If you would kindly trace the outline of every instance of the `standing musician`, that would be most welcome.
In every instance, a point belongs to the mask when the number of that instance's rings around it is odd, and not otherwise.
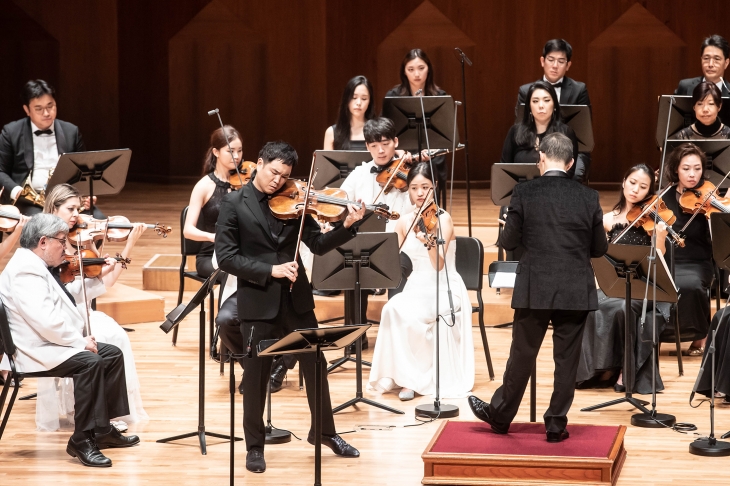
[[[129,415],[123,355],[119,348],[96,340],[93,334],[84,335],[84,318],[63,286],[48,269],[58,267],[64,260],[69,226],[61,218],[48,214],[37,214],[23,227],[19,246],[0,276],[0,296],[6,308],[9,325],[17,350],[13,358],[19,371],[27,376],[44,377],[72,377],[74,382],[74,397],[76,406],[74,432],[67,444],[66,452],[86,466],[99,467],[111,467],[112,461],[101,453],[99,449],[127,447],[140,443],[138,436],[124,436],[110,424],[110,417]]]
[[[42,80],[31,80],[26,83],[23,90],[23,108],[27,117],[5,125],[0,134],[0,183],[5,189],[3,193],[6,202],[13,201],[24,215],[32,215],[42,212],[42,206],[31,202],[33,193],[40,194],[44,191],[61,154],[69,152],[80,152],[86,149],[77,125],[57,119],[57,107],[54,88]],[[94,216],[100,219],[105,216],[95,207]],[[32,195],[27,198],[23,195],[30,191]],[[88,209],[88,199],[84,206]]]
[[[247,360],[243,377],[244,395],[244,431],[247,450],[246,467],[249,471],[260,473],[267,469],[264,457],[265,430],[263,415],[272,357],[257,357],[255,347],[262,340],[282,337],[296,329],[317,327],[311,288],[304,272],[299,272],[301,261],[296,257],[300,226],[303,232],[301,240],[317,255],[323,254],[354,238],[357,229],[352,225],[363,218],[365,208],[348,205],[348,214],[342,225],[332,231],[323,234],[315,220],[308,216],[287,220],[276,219],[269,205],[269,198],[285,185],[298,158],[295,149],[283,142],[269,142],[260,151],[254,179],[240,190],[226,195],[222,202],[216,229],[215,249],[219,265],[222,270],[238,278],[237,308],[246,310],[240,314],[241,332],[253,349],[253,358]],[[338,455],[346,457],[359,457],[359,452],[337,435],[332,414],[325,364],[322,359],[322,443],[330,448]],[[308,401],[312,418],[315,412],[315,355],[302,353],[299,358],[306,382]],[[315,443],[314,431],[310,430],[308,442]],[[225,344],[234,351],[238,351],[232,342]]]
[[[409,96],[443,96],[448,94],[435,83],[433,66],[427,54],[422,49],[412,49],[407,53],[402,62],[400,72],[400,78],[401,82],[386,93],[386,97]],[[445,206],[446,196],[446,183],[448,176],[445,156],[438,156],[433,159],[434,166],[436,171],[437,193],[437,199],[440,205]]]
[[[692,95],[695,87],[701,82],[706,81],[715,84],[721,92],[722,97],[726,97],[730,96],[730,85],[724,79],[724,73],[730,63],[730,46],[727,40],[720,36],[715,34],[704,39],[701,48],[701,67],[703,76],[681,80],[675,91],[675,95]]]
[[[603,226],[602,212],[598,193],[570,179],[567,172],[573,161],[573,143],[562,133],[550,133],[540,141],[540,177],[516,186],[511,199],[505,227],[500,239],[505,249],[513,249],[522,244],[526,249],[519,263],[512,302],[515,311],[512,343],[502,385],[487,404],[475,396],[469,397],[469,404],[476,417],[490,424],[495,433],[506,434],[516,415],[548,325],[552,322],[555,366],[554,388],[549,407],[544,416],[548,442],[559,442],[568,438],[567,415],[574,397],[574,387],[584,325],[589,311],[598,307],[594,276],[590,259],[604,255],[608,246]]]
[[[552,85],[557,95],[557,99],[561,105],[591,105],[589,95],[585,83],[574,80],[566,75],[572,64],[572,47],[565,39],[552,39],[545,44],[540,61],[544,74],[541,80]],[[590,168],[590,153],[579,153],[576,161],[573,178],[582,182],[587,182]],[[518,98],[515,113],[520,104],[527,104],[529,90],[532,83],[528,83],[521,86],[518,91]]]
[[[706,338],[710,325],[710,304],[708,294],[714,274],[714,266],[712,260],[712,244],[709,223],[703,214],[698,214],[683,232],[686,244],[685,248],[676,248],[674,254],[675,283],[681,295],[677,307],[680,332],[683,337],[693,339],[689,349],[682,353],[688,356],[702,356]],[[667,157],[665,172],[667,181],[676,185],[676,189],[671,191],[663,198],[668,208],[673,211],[677,218],[672,227],[678,233],[693,216],[680,206],[679,199],[684,192],[702,185],[704,181],[704,170],[707,161],[704,152],[692,143],[685,143],[674,149]]]
[[[369,80],[364,76],[359,75],[349,80],[343,92],[338,111],[337,122],[326,130],[323,147],[324,150],[366,150],[363,129],[366,122],[375,117],[375,105],[373,101],[373,89]]]
[[[730,139],[730,127],[722,123],[718,115],[722,107],[721,91],[716,85],[710,82],[703,81],[696,86],[692,93],[693,109],[695,114],[696,122],[675,134],[673,138],[684,140],[709,139]]]

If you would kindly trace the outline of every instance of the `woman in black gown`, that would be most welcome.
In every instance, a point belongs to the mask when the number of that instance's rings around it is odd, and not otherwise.
[[[367,150],[363,133],[364,124],[375,116],[375,108],[373,100],[373,89],[369,80],[364,76],[356,76],[349,80],[343,92],[338,112],[337,122],[326,130],[323,147],[324,150]]]
[[[702,215],[697,215],[683,232],[685,239],[685,247],[675,249],[674,256],[675,282],[681,296],[677,306],[680,334],[685,339],[693,339],[691,346],[684,354],[690,356],[702,356],[710,323],[710,311],[709,290],[714,274],[714,265],[712,259],[712,244],[708,220]],[[679,233],[691,218],[691,214],[683,211],[679,204],[679,198],[684,191],[702,185],[706,158],[705,153],[692,143],[684,143],[672,151],[666,162],[666,179],[676,187],[663,197],[668,208],[673,211],[677,218],[672,228]]]
[[[614,389],[618,392],[624,392],[622,371],[624,355],[625,309],[625,300],[621,298],[609,298],[599,289],[599,309],[589,314],[584,330],[581,354],[576,381],[577,388],[584,388],[609,386],[615,382]],[[628,225],[627,214],[637,204],[654,194],[653,187],[654,171],[642,163],[629,169],[623,179],[621,196],[611,212],[604,214],[604,225],[609,241],[614,240]],[[640,326],[643,301],[639,300],[632,300],[633,323],[636,327],[634,353],[635,384],[632,393],[649,394],[652,388],[652,363],[650,358],[652,351],[652,314],[654,310],[650,304],[647,310],[646,325]],[[617,243],[622,244],[650,246],[652,237],[642,228],[632,226],[628,231]],[[669,305],[659,303],[656,308],[657,335],[663,330],[667,323],[669,312]],[[657,249],[661,254],[665,254],[667,226],[660,222],[657,226]],[[663,390],[663,385],[657,369],[657,390]]]
[[[692,98],[696,122],[690,126],[683,129],[676,134],[674,138],[685,140],[710,139],[730,139],[730,127],[722,123],[718,115],[722,107],[722,101],[720,89],[714,83],[708,82],[702,82],[697,85],[693,91]]]

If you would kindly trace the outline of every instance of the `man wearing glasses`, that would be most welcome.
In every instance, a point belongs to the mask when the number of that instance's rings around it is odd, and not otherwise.
[[[549,82],[554,88],[557,94],[560,105],[590,105],[589,95],[585,83],[573,80],[565,75],[571,67],[572,47],[565,39],[552,39],[545,44],[540,61],[544,74],[542,81]],[[591,159],[589,153],[579,153],[573,178],[581,182],[587,182]],[[520,104],[525,104],[528,90],[532,83],[528,83],[519,87],[518,98],[515,114]]]
[[[675,92],[676,95],[687,95],[691,96],[695,87],[701,82],[705,81],[715,83],[720,90],[722,97],[730,97],[730,84],[724,78],[724,73],[730,62],[730,47],[727,40],[718,35],[713,35],[704,39],[702,44],[701,57],[701,65],[703,76],[681,80]]]
[[[16,204],[22,213],[29,216],[42,212],[42,207],[21,196],[26,181],[38,195],[46,189],[50,173],[55,167],[61,154],[86,150],[78,126],[57,119],[57,109],[54,88],[43,80],[31,80],[26,83],[23,90],[23,108],[27,117],[5,125],[0,134],[0,183],[4,188],[2,196],[5,203],[12,202]]]

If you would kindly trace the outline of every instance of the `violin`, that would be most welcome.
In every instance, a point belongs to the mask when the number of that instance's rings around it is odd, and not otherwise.
[[[419,213],[416,217],[415,229],[413,230],[417,233],[422,232],[427,240],[425,247],[429,250],[435,246],[437,242],[437,237],[434,231],[438,223],[438,213],[439,209],[434,200],[431,198],[424,202]]]
[[[15,228],[19,222],[21,214],[19,210],[16,206],[12,205],[0,205],[0,231],[5,232],[12,232]]]
[[[102,240],[106,237],[107,241],[116,242],[122,242],[127,240],[131,232],[134,227],[126,217],[122,216],[112,216],[107,219],[102,220],[96,219],[89,215],[83,214],[79,214],[77,223],[69,232],[68,239],[75,246],[82,246],[87,247],[97,241]],[[152,229],[160,236],[164,238],[173,230],[170,226],[165,226],[157,223],[155,224],[144,224],[147,228]]]
[[[229,178],[229,184],[233,190],[238,190],[250,181],[253,172],[256,168],[257,164],[251,161],[242,161],[238,168],[238,171],[234,170],[230,171]]]
[[[666,225],[668,233],[674,242],[681,247],[685,247],[685,241],[671,226],[676,220],[676,216],[657,195],[654,195],[635,205],[627,214],[627,219],[631,226],[642,227],[650,236],[655,228],[655,221],[661,221]],[[645,211],[650,205],[651,209]],[[617,237],[614,242],[618,239]]]
[[[716,195],[716,186],[706,179],[700,186],[692,189],[685,189],[679,200],[679,204],[683,211],[689,213],[693,213],[698,212],[705,215],[709,219],[712,213],[730,213],[730,198],[724,198]]]
[[[106,263],[106,259],[98,257],[93,250],[82,250],[80,259],[78,253],[71,255],[65,255],[65,260],[60,266],[60,281],[65,284],[72,282],[75,278],[80,275],[82,265],[85,278],[95,278],[99,276],[103,267]],[[126,265],[132,261],[128,258],[124,258],[118,253],[115,258],[121,264],[122,268],[127,269]]]
[[[410,170],[414,164],[412,163],[402,163],[403,157],[398,157],[389,162],[381,172],[376,175],[376,180],[380,185],[384,187],[383,192],[387,194],[394,188],[398,189],[399,191],[403,192],[407,189],[406,184],[407,178]],[[448,154],[452,152],[450,149],[433,149],[425,151],[430,158]],[[413,155],[413,160],[420,161],[420,154]],[[464,144],[459,144],[455,151],[463,150]]]
[[[269,200],[269,206],[274,216],[279,219],[285,220],[298,218],[304,213],[314,215],[320,222],[332,222],[340,220],[345,212],[348,204],[361,208],[361,203],[348,200],[346,191],[335,188],[327,188],[320,190],[315,190],[300,181],[288,180],[281,189],[274,194]],[[383,204],[371,205],[365,204],[366,209],[390,220],[396,220],[401,216],[396,212],[390,212],[387,205]],[[308,198],[306,210],[304,210],[304,201],[308,194]]]

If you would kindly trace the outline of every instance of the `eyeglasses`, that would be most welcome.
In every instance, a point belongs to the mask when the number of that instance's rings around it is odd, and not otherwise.
[[[48,238],[53,239],[58,241],[64,246],[66,246],[67,242],[67,238],[59,238],[51,236],[48,236]]]
[[[709,65],[720,65],[726,60],[718,56],[704,56],[700,59],[702,59],[702,64]]]
[[[551,56],[549,56],[545,58],[545,60],[548,64],[552,64],[556,63],[560,66],[563,66],[567,64],[567,59],[563,58],[555,58]]]
[[[50,112],[51,113],[56,110],[56,105],[55,103],[51,103],[43,107],[39,107],[41,106],[34,107],[34,110],[36,114],[42,114],[46,111]]]

